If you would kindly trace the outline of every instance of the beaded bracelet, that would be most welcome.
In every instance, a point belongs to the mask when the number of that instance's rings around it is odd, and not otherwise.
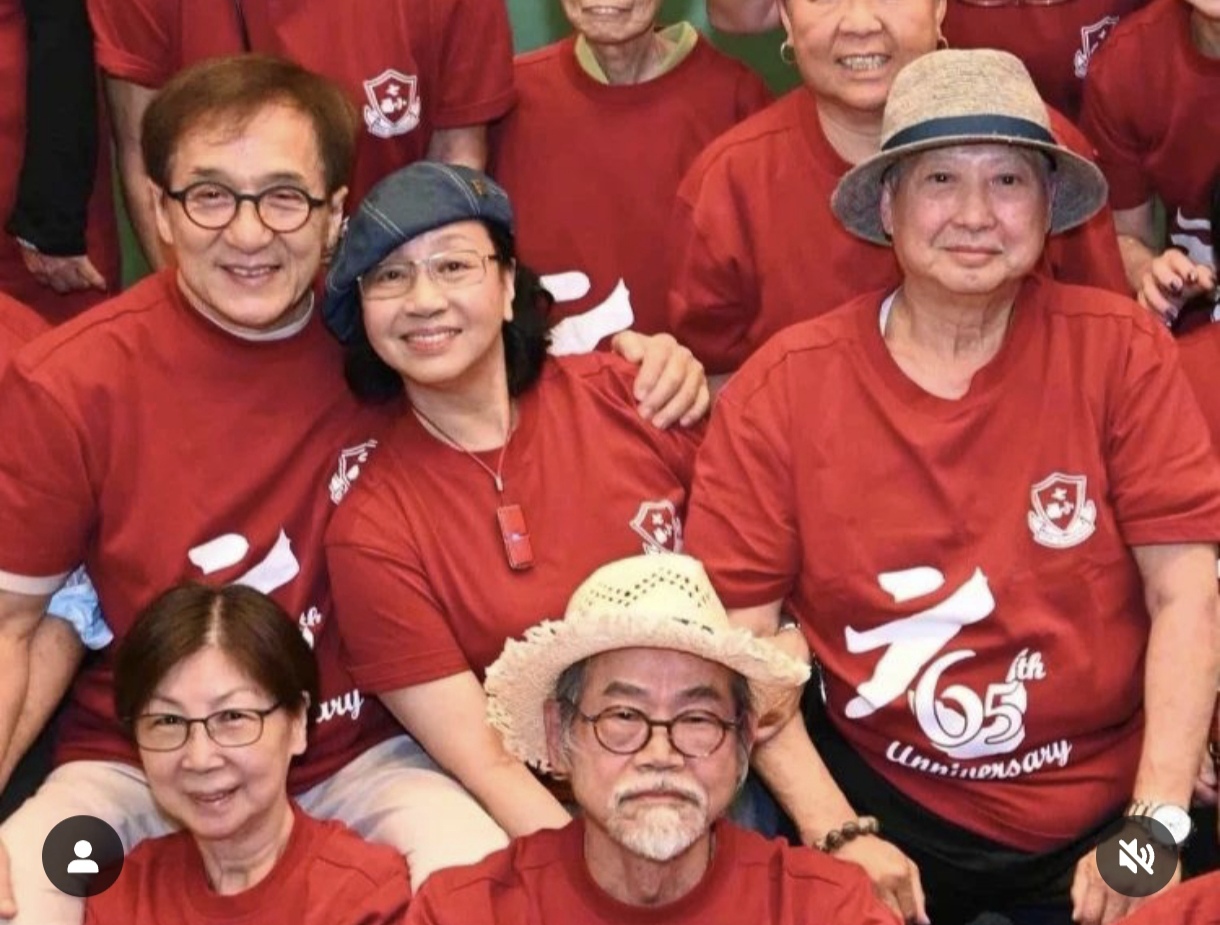
[[[877,835],[881,829],[877,817],[863,816],[843,824],[840,828],[829,831],[817,845],[818,849],[826,853],[833,853],[849,842],[857,838],[868,835]]]

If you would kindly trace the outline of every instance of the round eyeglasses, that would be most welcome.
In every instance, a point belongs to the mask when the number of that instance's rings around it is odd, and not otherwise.
[[[729,721],[710,713],[696,710],[682,712],[668,720],[657,720],[634,708],[617,706],[608,708],[592,716],[576,709],[577,716],[592,725],[595,737],[603,748],[617,755],[633,755],[644,749],[652,739],[654,728],[663,728],[673,749],[686,758],[703,758],[709,756],[721,747],[729,731],[739,728],[739,721]]]
[[[142,749],[152,751],[174,751],[185,745],[189,739],[191,727],[197,723],[202,724],[209,738],[219,746],[236,748],[250,745],[261,739],[266,717],[280,708],[282,704],[278,702],[265,709],[249,708],[221,710],[201,718],[191,718],[169,713],[148,713],[137,716],[132,724],[137,745]]]
[[[434,284],[444,289],[458,289],[477,285],[486,277],[486,262],[500,260],[496,254],[482,254],[474,250],[461,249],[438,253],[417,261],[396,260],[376,266],[358,278],[362,298],[373,300],[399,298],[410,294],[417,284],[422,267]]]
[[[279,233],[289,233],[299,230],[308,222],[313,210],[326,204],[326,200],[313,197],[300,188],[289,185],[272,186],[256,194],[239,193],[226,185],[210,181],[201,181],[177,190],[168,190],[165,195],[179,202],[188,218],[199,227],[209,230],[221,230],[228,226],[235,218],[242,202],[252,202],[260,220],[269,230]]]

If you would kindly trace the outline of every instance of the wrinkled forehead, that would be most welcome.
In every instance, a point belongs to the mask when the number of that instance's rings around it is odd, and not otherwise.
[[[586,669],[585,691],[587,697],[597,699],[624,699],[644,704],[675,706],[723,703],[730,704],[735,673],[726,666],[690,653],[677,650],[639,647],[616,650],[599,654],[589,659]]]

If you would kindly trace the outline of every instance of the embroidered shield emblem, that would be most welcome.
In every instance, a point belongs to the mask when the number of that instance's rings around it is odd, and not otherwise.
[[[378,137],[386,138],[407,133],[419,124],[421,109],[416,77],[404,75],[393,69],[387,69],[375,78],[363,82],[368,103],[363,110],[364,121],[370,133]]]
[[[1063,549],[1080,544],[1095,531],[1096,511],[1094,502],[1087,498],[1087,477],[1080,475],[1071,475],[1055,472],[1030,488],[1031,510],[1028,514],[1028,523],[1035,542],[1048,548]]]
[[[1076,51],[1074,57],[1074,71],[1077,78],[1082,79],[1086,77],[1088,67],[1092,57],[1119,21],[1118,16],[1107,16],[1095,23],[1081,28],[1081,48]]]
[[[644,501],[630,523],[631,529],[643,539],[643,549],[644,553],[682,552],[682,523],[674,505],[670,500]]]

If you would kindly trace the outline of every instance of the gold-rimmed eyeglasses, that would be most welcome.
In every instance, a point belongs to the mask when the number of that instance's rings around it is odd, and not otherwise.
[[[460,249],[434,254],[426,258],[414,261],[400,260],[379,264],[358,278],[362,298],[373,300],[397,298],[410,294],[414,290],[422,268],[436,285],[444,289],[458,289],[477,285],[486,277],[486,261],[500,259],[494,254],[482,254],[474,250]]]

